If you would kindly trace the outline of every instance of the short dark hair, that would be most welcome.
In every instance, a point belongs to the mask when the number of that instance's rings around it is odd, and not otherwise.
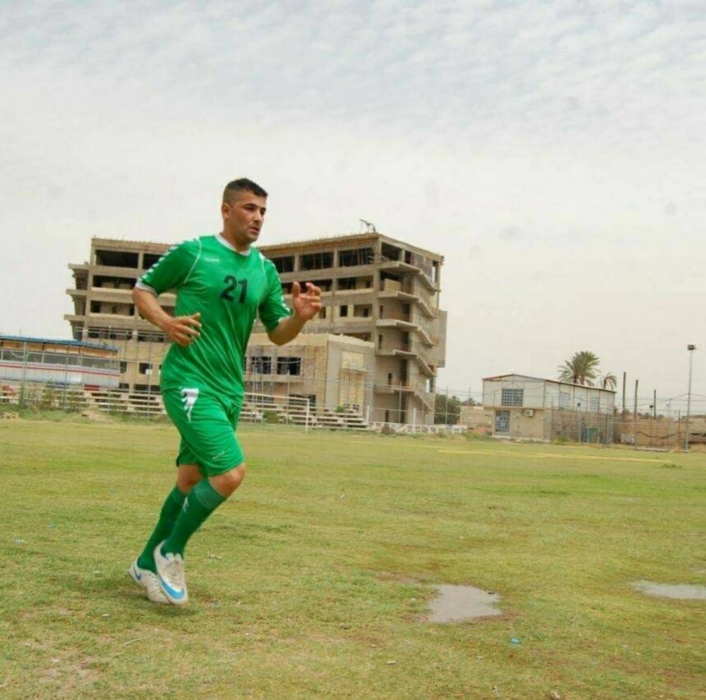
[[[260,197],[267,197],[268,193],[260,186],[254,182],[246,178],[242,178],[231,181],[227,184],[223,193],[223,203],[231,203],[235,198],[239,192],[249,192]]]

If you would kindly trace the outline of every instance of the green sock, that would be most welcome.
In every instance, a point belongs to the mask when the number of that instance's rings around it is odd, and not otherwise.
[[[162,553],[171,553],[183,555],[187,543],[190,538],[202,524],[226,499],[212,487],[208,479],[203,479],[192,489],[187,498],[171,533],[162,548]]]
[[[155,572],[155,565],[153,553],[156,546],[170,535],[178,518],[187,495],[176,486],[168,496],[163,504],[157,524],[152,534],[148,540],[143,551],[138,558],[138,567]]]

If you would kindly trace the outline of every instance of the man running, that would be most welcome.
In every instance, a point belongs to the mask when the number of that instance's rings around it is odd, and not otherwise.
[[[201,525],[242,483],[247,468],[235,431],[243,401],[246,346],[258,315],[272,342],[280,346],[293,340],[321,308],[321,289],[308,282],[304,291],[297,282],[293,283],[291,313],[284,301],[281,283],[274,264],[252,246],[259,238],[266,211],[267,191],[245,177],[229,183],[224,190],[221,208],[223,232],[197,238],[172,247],[137,283],[132,296],[141,315],[163,331],[172,344],[163,363],[160,384],[165,409],[181,435],[176,484],[164,503],[155,529],[129,571],[132,578],[144,588],[150,601],[183,605],[189,600],[184,573],[184,550],[189,539]],[[177,294],[174,318],[165,312],[156,300],[160,294],[175,289]]]

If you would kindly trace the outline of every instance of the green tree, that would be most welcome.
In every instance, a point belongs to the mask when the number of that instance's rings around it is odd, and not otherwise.
[[[615,375],[610,372],[608,372],[600,376],[600,386],[604,389],[615,390],[617,386],[617,379]]]
[[[457,397],[444,394],[436,394],[435,399],[435,407],[434,424],[439,425],[456,425],[459,420],[461,412],[461,401]]]
[[[598,366],[600,362],[599,358],[593,352],[587,351],[578,351],[571,358],[559,366],[559,379],[564,382],[592,386],[598,375]]]

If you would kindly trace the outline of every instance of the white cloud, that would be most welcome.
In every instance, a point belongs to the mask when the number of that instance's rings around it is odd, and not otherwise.
[[[217,198],[224,182],[241,173],[262,181],[272,194],[266,240],[288,240],[356,231],[361,217],[374,221],[380,231],[445,254],[443,305],[451,312],[449,358],[441,383],[479,387],[479,377],[511,370],[547,374],[576,349],[593,349],[617,372],[625,369],[665,396],[682,392],[680,372],[686,342],[697,342],[703,281],[706,172],[703,124],[706,120],[706,16],[699,2],[430,2],[376,1],[240,3],[238,9],[190,0],[178,3],[15,2],[0,9],[0,72],[8,99],[0,109],[0,135],[5,145],[0,170],[0,233],[11,249],[4,259],[0,294],[14,300],[0,314],[0,329],[58,336],[69,329],[60,316],[69,310],[67,262],[85,258],[91,235],[172,241],[218,226]]]

